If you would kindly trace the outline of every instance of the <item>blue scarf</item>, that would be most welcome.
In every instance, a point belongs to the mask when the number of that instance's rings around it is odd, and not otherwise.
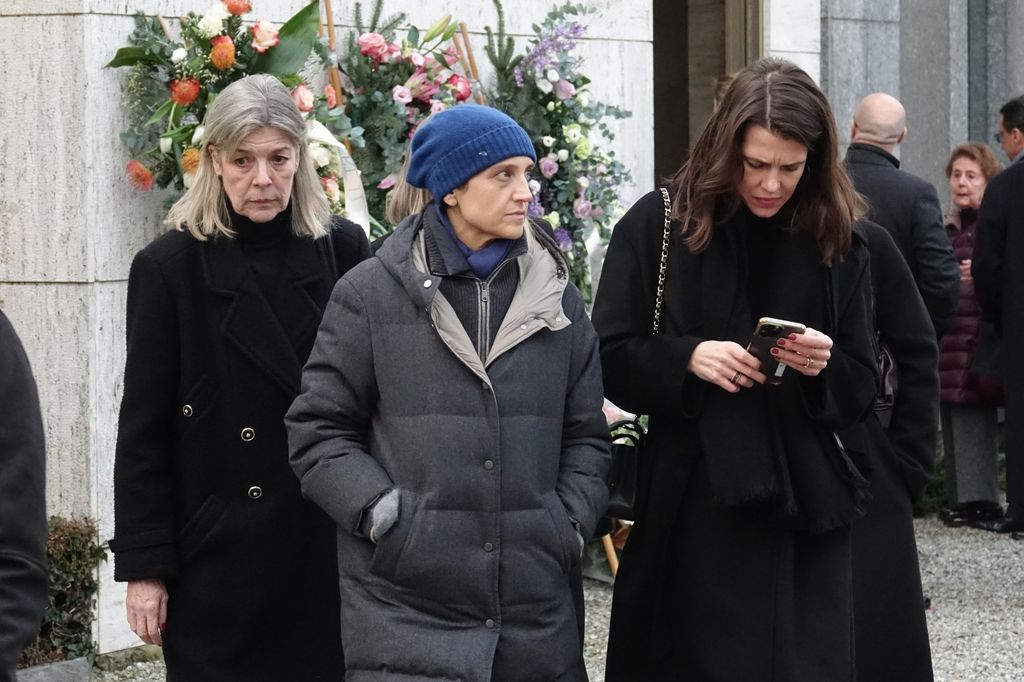
[[[453,242],[465,258],[467,263],[478,278],[485,279],[505,260],[515,240],[501,239],[496,239],[477,251],[473,251],[458,238],[451,223],[439,204],[435,203],[434,209],[441,223]]]

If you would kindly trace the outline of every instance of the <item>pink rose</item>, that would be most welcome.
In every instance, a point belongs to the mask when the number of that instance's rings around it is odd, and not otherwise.
[[[431,103],[431,109],[430,107],[431,114],[435,114],[445,110],[449,107],[441,100],[432,100]]]
[[[334,109],[338,104],[338,99],[336,91],[331,84],[326,84],[324,91],[327,105],[329,109]]]
[[[381,58],[381,61],[388,62],[395,62],[401,60],[402,52],[400,45],[393,43],[389,43],[384,53]]]
[[[449,67],[453,65],[459,61],[457,52],[453,46],[449,46],[443,53],[446,62]]]
[[[549,179],[557,173],[559,169],[559,165],[554,158],[550,156],[546,156],[539,160],[539,169],[544,178]]]
[[[333,204],[339,201],[341,197],[340,189],[337,180],[332,177],[324,177],[320,180],[329,202]]]
[[[313,92],[304,84],[300,83],[293,90],[291,94],[292,98],[301,112],[308,112],[314,109],[315,98]]]
[[[573,212],[576,217],[580,219],[585,219],[591,216],[592,208],[591,202],[582,197],[578,197],[573,203]]]
[[[568,81],[563,79],[554,84],[554,93],[559,100],[567,100],[573,97],[576,92],[574,85]]]
[[[393,187],[396,183],[396,177],[393,173],[386,176],[378,183],[377,188],[381,190],[387,190]]]
[[[605,214],[604,209],[599,206],[592,206],[590,214],[590,217],[597,219],[602,218]]]
[[[364,33],[358,37],[357,42],[362,55],[370,57],[376,62],[380,62],[387,53],[388,49],[388,44],[385,38],[379,33]]]
[[[466,101],[471,95],[471,84],[466,78],[458,74],[453,73],[446,83],[449,86],[453,89],[456,101]]]
[[[278,28],[271,22],[260,20],[255,23],[251,28],[253,34],[252,45],[259,53],[263,53],[270,48],[275,46],[279,43]]]
[[[393,87],[392,96],[395,101],[405,104],[407,104],[412,101],[412,95],[409,89],[402,85],[397,85]]]

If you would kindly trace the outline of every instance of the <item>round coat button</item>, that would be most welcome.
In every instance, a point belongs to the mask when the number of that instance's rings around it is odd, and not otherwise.
[[[493,628],[495,625],[495,621],[492,619],[487,619],[485,622],[485,627],[489,628]]]
[[[490,552],[493,551],[494,547],[492,543],[490,542],[485,542],[483,546],[483,547],[486,552]]]
[[[185,404],[181,409],[182,415],[186,417],[190,417],[193,413],[193,409],[191,405]]]
[[[255,436],[255,431],[250,427],[246,427],[241,430],[240,437],[245,442],[250,442],[254,440]]]
[[[484,461],[484,468],[489,471],[494,469],[494,463],[493,461],[488,459]]]
[[[248,489],[247,494],[250,499],[256,500],[262,497],[263,492],[260,486],[252,486]]]
[[[432,280],[430,279],[426,279],[423,283],[423,287],[426,288],[430,288],[432,285]]]

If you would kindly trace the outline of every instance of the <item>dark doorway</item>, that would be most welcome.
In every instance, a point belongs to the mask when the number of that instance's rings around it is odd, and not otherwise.
[[[654,148],[655,183],[659,186],[679,168],[688,151],[690,122],[688,51],[688,4],[686,0],[653,0]]]

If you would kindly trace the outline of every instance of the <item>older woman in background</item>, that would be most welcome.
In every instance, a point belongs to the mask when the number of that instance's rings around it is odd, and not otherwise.
[[[975,242],[978,210],[988,181],[1003,169],[992,150],[984,143],[972,142],[955,147],[946,168],[952,206],[946,218],[946,228],[962,272],[959,304],[951,327],[941,341],[940,366],[942,432],[950,506],[940,514],[949,526],[998,521],[1003,515],[997,482],[996,409],[1002,402],[1002,386],[994,365],[999,343],[992,327],[981,319],[981,310],[975,296],[971,267]]]
[[[171,209],[166,222],[176,227],[136,255],[129,274],[125,379],[115,463],[115,579],[128,582],[126,605],[129,624],[144,642],[163,645],[169,681],[337,680],[343,668],[333,522],[302,495],[288,465],[284,413],[299,391],[300,375],[336,279],[368,254],[367,240],[358,225],[331,216],[306,149],[306,124],[285,87],[270,75],[244,77],[223,90],[207,112],[201,162],[193,185]]]

